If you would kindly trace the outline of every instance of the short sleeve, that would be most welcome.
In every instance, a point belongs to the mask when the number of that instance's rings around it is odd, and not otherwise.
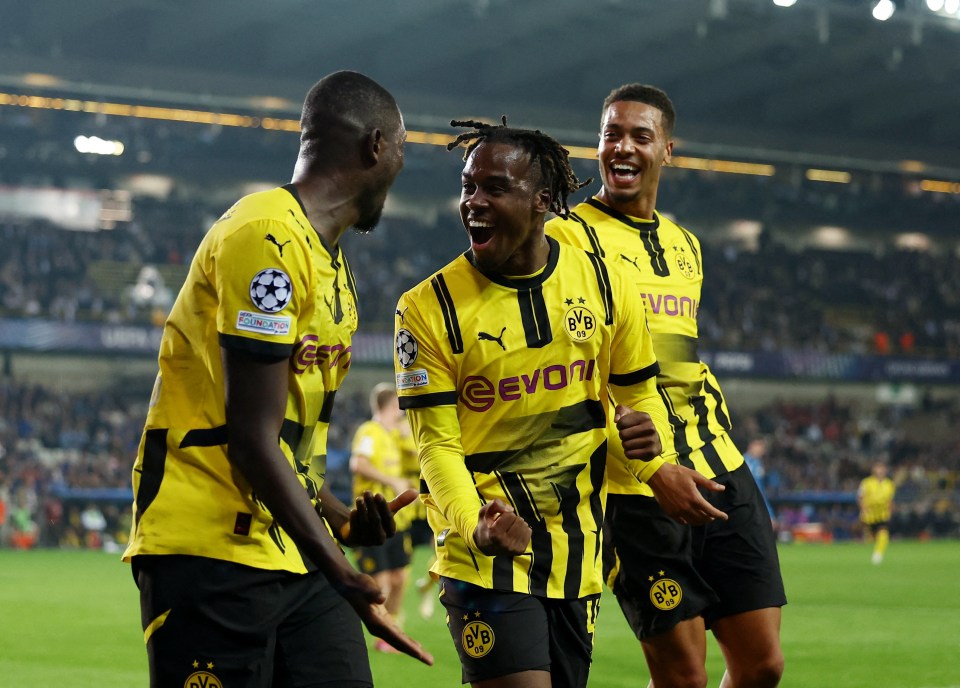
[[[297,322],[311,289],[309,257],[300,238],[281,222],[261,220],[248,223],[225,235],[215,250],[215,286],[217,293],[217,325],[221,346],[238,349],[265,356],[289,357],[298,333]]]
[[[457,397],[455,372],[449,352],[444,356],[444,342],[438,341],[438,333],[442,334],[444,328],[442,323],[431,323],[428,317],[424,316],[409,292],[401,297],[396,310],[395,323],[395,345],[394,354],[397,389],[401,408],[406,409],[457,404]]]

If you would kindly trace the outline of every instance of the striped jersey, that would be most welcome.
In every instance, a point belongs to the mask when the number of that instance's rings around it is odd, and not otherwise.
[[[730,415],[718,381],[699,355],[697,319],[703,276],[700,243],[693,234],[656,212],[651,222],[622,214],[593,197],[575,207],[567,219],[555,218],[546,223],[548,235],[592,252],[626,271],[633,283],[632,297],[644,305],[660,370],[657,380],[657,388],[666,406],[673,433],[674,447],[663,446],[665,452],[676,451],[680,463],[712,478],[739,467],[743,462],[742,456],[730,441],[717,441],[731,429]],[[639,485],[613,461],[610,470],[610,492],[653,494],[646,485]],[[611,453],[623,451],[614,432],[610,444]]]
[[[888,477],[881,480],[872,475],[861,481],[858,491],[858,495],[861,506],[861,521],[866,524],[872,524],[888,522],[891,517],[895,488],[894,482]]]
[[[389,477],[398,478],[404,477],[401,446],[399,433],[386,428],[378,421],[371,419],[361,424],[355,432],[352,445],[352,455],[365,457],[376,470]],[[353,473],[353,495],[355,499],[368,490],[375,494],[379,493],[389,500],[397,496],[393,487],[363,476],[358,473]],[[408,506],[395,514],[397,530],[404,530],[408,528],[411,519]]]
[[[226,560],[258,568],[305,572],[310,566],[228,458],[221,346],[268,357],[289,359],[287,404],[278,442],[309,496],[315,499],[325,475],[327,430],[334,396],[351,364],[351,339],[357,327],[355,284],[347,263],[339,250],[331,250],[312,227],[293,185],[243,197],[212,226],[200,245],[163,330],[159,358],[159,372],[133,472],[134,520],[125,559],[140,554],[185,554]]]
[[[653,385],[657,367],[641,303],[628,297],[626,278],[596,256],[551,240],[547,266],[533,277],[513,278],[480,272],[465,253],[400,298],[396,319],[396,373],[401,405],[411,418],[428,494],[422,494],[437,541],[435,573],[488,588],[556,598],[576,598],[600,592],[599,549],[605,490],[606,434],[610,385],[621,403],[649,412],[663,434],[667,430],[665,412]],[[512,505],[534,531],[529,549],[523,556],[486,556],[470,544],[479,506],[496,498]],[[468,489],[446,504],[438,503],[438,481],[446,475],[429,470],[443,461],[443,471],[469,472]],[[637,474],[649,475],[664,462],[659,457],[649,462],[630,462]],[[458,508],[474,518],[471,523],[460,531],[452,514]]]

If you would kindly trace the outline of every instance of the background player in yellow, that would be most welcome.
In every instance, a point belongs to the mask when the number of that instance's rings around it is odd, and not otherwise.
[[[470,250],[401,297],[396,317],[397,387],[417,440],[430,522],[437,537],[435,571],[440,577],[440,599],[448,611],[448,625],[462,662],[464,681],[483,686],[586,686],[601,582],[599,560],[605,484],[607,415],[611,413],[608,390],[613,389],[630,467],[676,503],[681,514],[696,520],[723,515],[709,506],[695,487],[711,481],[660,456],[658,432],[669,433],[665,411],[653,384],[657,369],[641,303],[631,298],[623,276],[594,255],[547,238],[542,230],[547,211],[566,214],[566,196],[579,186],[562,146],[541,132],[509,128],[456,121],[477,129],[454,142],[468,142],[460,196],[461,220],[470,237]]]
[[[887,465],[882,461],[878,461],[873,464],[871,475],[861,481],[857,493],[857,501],[860,508],[860,520],[870,532],[874,540],[874,547],[871,559],[872,563],[877,564],[882,563],[889,541],[889,523],[892,513],[895,490],[895,483],[887,476]]]
[[[772,524],[755,481],[727,433],[731,427],[729,411],[717,380],[698,354],[697,314],[704,271],[698,238],[657,211],[656,202],[662,168],[671,162],[675,108],[665,92],[649,85],[629,84],[613,90],[603,103],[598,157],[602,188],[596,195],[575,207],[568,218],[556,218],[547,223],[548,234],[597,254],[630,274],[632,299],[644,304],[660,371],[655,382],[666,407],[673,433],[664,436],[664,453],[677,452],[679,462],[724,485],[725,491],[706,494],[708,500],[730,518],[702,525],[680,516],[666,503],[612,461],[604,539],[604,573],[626,617],[641,643],[656,688],[707,686],[705,629],[710,627],[721,646],[727,666],[722,688],[771,687],[778,684],[784,667],[779,637],[782,604],[786,604]],[[609,451],[615,459],[622,451],[612,431]]]
[[[350,365],[350,342],[358,324],[353,276],[337,242],[350,225],[364,232],[377,225],[388,190],[402,167],[405,126],[394,98],[376,82],[356,72],[336,72],[319,81],[306,96],[301,119],[301,145],[291,184],[242,198],[219,219],[203,239],[162,333],[158,375],[133,475],[134,521],[125,560],[132,562],[138,584],[152,686],[223,685],[231,688],[314,685],[318,677],[340,686],[372,686],[360,619],[373,634],[429,664],[433,659],[399,629],[382,607],[384,596],[373,580],[351,567],[333,536],[346,545],[375,544],[394,532],[393,512],[415,496],[412,491],[388,504],[381,494],[363,499],[352,512],[324,487],[327,433],[333,399]]]
[[[353,476],[353,497],[361,501],[374,494],[382,494],[390,500],[411,489],[411,483],[403,476],[402,451],[398,441],[400,425],[407,423],[399,406],[396,390],[392,383],[381,383],[374,386],[370,394],[370,406],[372,418],[359,426],[354,435],[350,465]],[[363,573],[371,575],[386,595],[385,607],[402,628],[402,603],[408,577],[412,551],[409,529],[411,506],[395,514],[396,534],[380,546],[356,548],[355,553],[358,566]],[[390,652],[395,650],[381,638],[373,646],[379,651]]]

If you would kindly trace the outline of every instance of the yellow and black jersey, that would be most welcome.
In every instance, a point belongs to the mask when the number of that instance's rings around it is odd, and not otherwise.
[[[402,427],[394,431],[394,436],[400,449],[401,457],[402,474],[407,480],[410,486],[415,489],[421,486],[422,480],[417,447],[407,420],[405,416],[401,421]],[[403,514],[411,522],[427,519],[425,506],[422,501],[418,500],[403,508],[398,514]]]
[[[365,457],[376,470],[385,475],[396,478],[404,478],[403,471],[401,447],[398,443],[398,433],[389,430],[375,420],[368,420],[360,425],[355,433],[352,445],[352,455]],[[397,496],[392,487],[363,476],[358,473],[353,473],[353,494],[355,499],[368,490],[374,494],[379,493],[389,500]],[[398,530],[407,530],[411,519],[408,508],[404,508],[395,514],[395,520]]]
[[[694,235],[658,213],[650,221],[629,217],[607,206],[594,197],[576,206],[567,219],[553,218],[546,225],[548,234],[562,241],[587,250],[624,269],[634,283],[633,293],[644,304],[660,370],[657,380],[657,388],[666,406],[673,433],[674,447],[664,446],[665,451],[676,451],[680,463],[712,478],[739,467],[743,462],[742,456],[731,441],[717,441],[731,429],[730,415],[718,381],[699,355],[697,321],[703,275],[700,243]],[[653,494],[646,485],[637,486],[630,476],[610,465],[610,492]],[[622,451],[615,435],[610,444],[612,452]]]
[[[396,314],[396,368],[401,407],[408,410],[428,494],[422,494],[437,541],[436,573],[489,588],[559,598],[576,598],[600,592],[599,541],[605,492],[606,428],[609,407],[608,386],[615,390],[619,402],[649,413],[662,433],[669,431],[664,410],[653,381],[658,370],[641,304],[627,296],[628,282],[596,256],[551,240],[547,266],[534,276],[512,278],[479,272],[466,253],[401,297]],[[473,536],[480,505],[497,498],[513,506],[534,530],[530,550],[525,556],[485,556],[474,547]],[[638,475],[650,476],[664,461],[659,457],[648,462],[629,462]]]
[[[874,476],[869,476],[861,482],[858,491],[861,513],[860,518],[863,523],[868,524],[885,523],[891,519],[892,505],[895,493],[895,484],[889,477],[879,480]]]
[[[289,393],[278,443],[310,496],[315,498],[325,474],[327,430],[334,396],[350,366],[352,337],[357,327],[355,286],[349,267],[339,250],[331,251],[310,224],[293,185],[243,197],[218,220],[203,239],[163,330],[159,359],[160,368],[133,472],[134,522],[125,560],[137,554],[185,554],[221,559],[259,568],[304,572],[307,565],[293,542],[259,501],[244,478],[228,460],[221,347],[239,349],[265,357],[289,359]]]

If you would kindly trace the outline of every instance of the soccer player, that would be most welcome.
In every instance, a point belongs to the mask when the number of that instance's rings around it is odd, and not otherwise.
[[[358,324],[353,276],[337,242],[350,225],[363,232],[376,226],[389,189],[403,165],[404,124],[395,100],[383,87],[360,73],[343,71],[323,77],[307,94],[301,117],[301,144],[291,184],[242,198],[212,226],[200,245],[163,331],[157,378],[133,474],[134,516],[130,543],[124,555],[138,582],[151,686],[224,685],[232,688],[305,685],[372,686],[361,620],[373,634],[429,664],[433,659],[399,629],[382,605],[384,596],[371,578],[354,570],[338,546],[375,544],[394,532],[392,512],[416,496],[412,490],[389,504],[381,495],[364,497],[351,512],[323,486],[327,434],[332,402],[351,363],[350,342]]]
[[[599,562],[606,461],[606,431],[610,388],[617,401],[616,412],[627,449],[623,461],[693,520],[723,515],[710,508],[696,488],[711,482],[661,457],[659,434],[668,432],[666,413],[653,385],[657,369],[641,303],[631,299],[622,276],[596,256],[545,237],[544,222],[547,211],[566,214],[566,196],[580,186],[561,145],[543,133],[507,127],[455,121],[454,126],[475,127],[450,145],[467,142],[459,209],[471,249],[399,298],[396,320],[396,385],[418,444],[429,521],[436,535],[437,561],[432,570],[440,576],[440,599],[448,613],[448,626],[461,660],[464,681],[477,686],[538,688],[586,685],[601,584]]]
[[[887,476],[888,471],[886,464],[882,461],[878,461],[873,464],[871,475],[861,481],[857,493],[857,501],[860,508],[860,519],[869,530],[874,540],[874,547],[871,560],[874,565],[882,563],[889,541],[889,522],[891,518],[895,488],[894,482]]]
[[[398,402],[398,397],[393,384],[381,383],[374,386],[370,394],[371,419],[360,425],[354,435],[350,465],[353,476],[353,491],[355,499],[363,499],[366,493],[374,494],[378,493],[390,498],[401,495],[412,487],[403,475],[401,448],[398,442],[400,426],[406,422]],[[395,516],[397,533],[381,546],[356,548],[355,554],[361,572],[371,575],[386,595],[385,607],[402,628],[402,603],[408,577],[412,546],[409,530],[409,506]],[[380,652],[395,652],[395,648],[379,638],[373,647]]]
[[[652,492],[611,460],[607,518],[605,525],[605,575],[628,621],[640,641],[656,688],[705,687],[706,628],[710,628],[720,644],[728,667],[721,688],[770,687],[778,684],[784,667],[779,635],[782,605],[786,604],[773,529],[757,485],[729,436],[730,416],[719,383],[697,352],[697,314],[704,271],[698,238],[655,210],[662,167],[671,161],[675,110],[666,93],[649,85],[629,84],[613,90],[603,103],[598,157],[602,187],[597,195],[576,206],[567,218],[557,218],[547,223],[547,234],[588,250],[632,275],[632,299],[644,304],[660,369],[656,389],[666,405],[672,432],[664,435],[664,453],[678,452],[679,462],[726,486],[726,491],[706,494],[708,500],[730,517],[703,525],[669,519],[670,508],[658,503]],[[611,436],[609,446],[614,458],[622,452],[616,437]]]

